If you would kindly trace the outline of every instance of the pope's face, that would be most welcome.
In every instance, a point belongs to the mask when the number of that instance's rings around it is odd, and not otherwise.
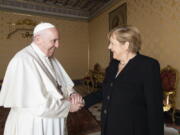
[[[41,42],[40,49],[44,52],[46,56],[50,57],[51,55],[52,57],[55,51],[55,49],[59,47],[59,36],[58,32],[56,28],[49,28],[51,29],[44,30],[40,37],[41,38]]]

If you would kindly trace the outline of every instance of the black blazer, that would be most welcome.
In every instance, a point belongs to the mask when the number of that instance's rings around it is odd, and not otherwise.
[[[85,109],[96,103],[102,101],[103,105],[102,106],[101,119],[102,125],[102,135],[164,135],[163,113],[162,100],[162,92],[160,78],[160,68],[159,64],[156,60],[146,56],[140,55],[142,54],[137,54],[134,58],[130,60],[118,76],[116,77],[119,62],[116,60],[111,61],[109,66],[106,70],[106,74],[102,89],[85,97],[84,96],[85,104]]]

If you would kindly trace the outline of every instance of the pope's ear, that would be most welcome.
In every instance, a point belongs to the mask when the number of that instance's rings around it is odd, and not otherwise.
[[[40,35],[35,35],[34,37],[34,41],[37,43],[39,43],[41,39],[40,40]]]

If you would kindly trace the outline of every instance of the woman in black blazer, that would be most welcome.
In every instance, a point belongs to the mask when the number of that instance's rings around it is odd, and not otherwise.
[[[160,78],[160,67],[158,61],[152,58],[142,55],[138,53],[141,47],[141,40],[139,31],[136,27],[130,26],[124,26],[122,27],[118,27],[112,30],[108,35],[110,42],[108,48],[113,54],[113,58],[110,63],[106,71],[105,79],[103,83],[103,88],[100,90],[85,97],[84,96],[85,104],[85,109],[101,101],[103,102],[101,115],[102,129],[101,135],[164,135],[162,100],[162,94]]]

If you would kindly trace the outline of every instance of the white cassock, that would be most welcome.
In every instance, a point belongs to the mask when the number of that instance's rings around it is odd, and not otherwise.
[[[74,84],[65,71],[59,62],[54,58],[48,58],[33,42],[32,44],[23,49],[14,56],[10,62],[7,69],[0,94],[0,105],[11,109],[6,122],[4,133],[4,135],[66,135],[66,118],[69,112],[70,106],[70,102],[66,100],[69,95],[74,92],[73,88]],[[58,90],[57,85],[57,81],[60,86],[62,91]]]

